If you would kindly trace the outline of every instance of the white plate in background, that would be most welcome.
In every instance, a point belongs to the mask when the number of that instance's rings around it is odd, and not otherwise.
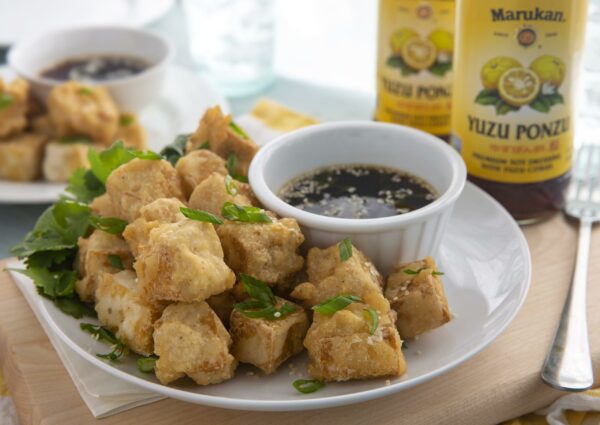
[[[159,151],[173,140],[177,134],[192,132],[196,129],[199,119],[207,108],[219,104],[225,113],[231,111],[226,99],[220,94],[204,79],[192,71],[178,66],[170,66],[162,95],[157,101],[143,109],[139,115],[140,122],[147,129],[149,150]],[[29,204],[44,203],[50,203],[56,201],[65,188],[64,184],[51,183],[40,181],[23,183],[0,180],[0,203],[25,203]],[[8,67],[4,66],[0,68],[0,77],[8,82],[16,76]]]
[[[200,386],[187,379],[180,380],[168,386],[160,385],[153,375],[140,373],[136,365],[137,356],[131,354],[118,363],[107,363],[94,355],[110,351],[108,345],[97,341],[81,330],[78,323],[91,320],[83,319],[77,320],[62,313],[48,300],[38,295],[33,306],[56,335],[87,361],[120,379],[160,394],[188,402],[231,409],[270,411],[290,411],[332,407],[362,402],[406,390],[451,370],[467,360],[489,345],[513,320],[525,299],[530,284],[531,270],[530,255],[526,240],[514,220],[495,200],[468,182],[463,193],[457,202],[440,249],[439,262],[451,311],[455,316],[451,322],[408,343],[404,352],[408,366],[407,373],[402,377],[391,379],[388,386],[385,379],[374,379],[341,383],[328,383],[323,389],[311,394],[300,394],[291,385],[298,376],[290,376],[289,363],[306,375],[306,354],[288,360],[274,375],[257,377],[257,369],[247,366],[239,366],[235,378],[217,385]],[[11,273],[21,291],[33,291],[33,282],[18,273]]]
[[[151,23],[157,20],[168,12],[174,4],[176,0],[31,0],[0,0],[0,46],[7,46],[24,38],[36,34],[63,27],[109,24],[119,24],[140,27]]]

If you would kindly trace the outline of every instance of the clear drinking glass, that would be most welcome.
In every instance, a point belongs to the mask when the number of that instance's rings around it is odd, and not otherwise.
[[[257,93],[264,89],[274,81],[273,62],[274,40],[274,0],[183,0],[183,8],[188,32],[191,57],[208,79],[214,82],[228,97],[239,97]]]

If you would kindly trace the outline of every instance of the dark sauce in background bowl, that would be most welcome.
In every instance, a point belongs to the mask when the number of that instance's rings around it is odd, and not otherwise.
[[[77,80],[80,81],[103,81],[114,80],[139,74],[149,68],[150,64],[142,59],[133,56],[115,55],[105,54],[107,55],[100,55],[72,58],[68,59],[48,68],[40,73],[41,77],[47,78],[59,81]]]
[[[320,168],[295,178],[285,184],[278,194],[283,201],[297,208],[319,215],[341,218],[358,219],[380,218],[403,214],[423,207],[434,201],[438,196],[434,188],[423,180],[411,174],[395,169],[371,165],[344,164]]]

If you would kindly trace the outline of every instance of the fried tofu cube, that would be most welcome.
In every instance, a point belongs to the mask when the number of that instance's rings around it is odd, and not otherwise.
[[[233,343],[231,350],[232,354],[239,362],[252,364],[268,374],[275,372],[278,367],[289,358],[303,350],[303,341],[309,326],[308,315],[302,307],[287,301],[281,298],[277,298],[277,307],[281,307],[286,302],[296,307],[296,311],[277,320],[269,320],[261,318],[251,318],[236,310],[232,312],[230,320],[230,330]]]
[[[308,349],[309,359],[308,373],[312,378],[327,381],[346,381],[352,379],[362,379],[389,376],[400,376],[406,372],[406,363],[401,348],[402,343],[394,323],[394,313],[390,311],[378,311],[379,321],[378,326],[372,335],[370,329],[370,323],[365,319],[364,310],[370,307],[366,304],[355,303],[329,316],[315,312],[311,326],[304,341],[304,346]]]
[[[54,126],[50,117],[47,113],[36,117],[31,120],[31,130],[35,133],[43,134],[49,139],[56,139],[58,136],[56,129]]]
[[[95,293],[100,279],[103,273],[116,273],[121,270],[114,267],[110,261],[109,256],[114,255],[118,256],[125,269],[131,269],[133,264],[133,258],[124,240],[118,236],[107,233],[96,229],[88,238],[79,238],[78,243],[79,248],[75,262],[75,268],[78,272],[80,278],[76,282],[75,289],[81,300],[88,302],[95,302]]]
[[[139,255],[139,247],[148,241],[150,231],[155,228],[164,223],[174,223],[184,220],[185,216],[181,213],[180,208],[185,206],[182,202],[175,198],[160,198],[141,208],[139,217],[128,225],[123,232],[123,236],[135,256]]]
[[[27,116],[30,93],[29,84],[23,79],[18,78],[6,85],[0,78],[0,138],[7,137],[18,133],[24,130],[27,125]]]
[[[353,246],[351,256],[345,261],[340,260],[339,243],[326,249],[312,248],[308,251],[307,262],[307,272],[309,282],[303,283],[295,287],[291,294],[292,297],[304,301],[306,307],[311,307],[337,295],[348,294],[354,294],[364,299],[368,298],[375,308],[380,308],[387,303],[382,295],[382,276],[360,250]]]
[[[304,258],[298,254],[298,249],[305,239],[295,219],[287,218],[279,219],[273,218],[272,223],[247,223],[227,221],[217,229],[225,255],[225,262],[237,273],[244,273],[252,276],[270,285],[286,282],[304,266]]]
[[[45,148],[45,155],[43,163],[43,175],[46,180],[54,182],[67,182],[70,176],[79,168],[89,168],[89,163],[87,155],[89,150],[93,145],[86,143],[64,143],[57,141],[50,141]]]
[[[160,382],[165,385],[187,375],[199,385],[215,384],[224,381],[233,377],[237,362],[229,351],[232,341],[230,336],[218,317],[210,308],[206,302],[174,303],[165,308],[160,319],[155,323],[154,340],[154,349],[159,358],[156,363],[155,372]]]
[[[113,206],[109,196],[106,192],[104,194],[97,197],[93,199],[90,205],[91,211],[96,215],[103,217],[114,217],[116,214]]]
[[[109,329],[127,346],[135,352],[147,356],[153,354],[154,350],[153,338],[154,322],[159,319],[164,306],[156,303],[152,304],[140,297],[135,273],[131,270],[125,270],[115,274],[103,273],[100,279],[95,293],[96,301],[95,308],[100,322]]]
[[[131,113],[120,114],[119,120],[119,124],[113,140],[122,140],[125,146],[133,148],[137,150],[147,150],[147,133],[139,121],[137,115]]]
[[[190,302],[201,301],[232,288],[235,282],[235,275],[223,260],[223,251],[217,235],[212,224],[189,220],[161,224],[149,232],[148,242],[139,246],[139,252],[134,267],[137,272],[141,289],[147,299]]]
[[[119,112],[116,105],[105,88],[97,86],[89,87],[74,81],[70,81],[53,88],[48,96],[47,103],[48,109],[52,122],[60,137],[86,135],[98,143],[108,146],[113,142],[118,128],[119,118]]]
[[[422,260],[398,266],[388,278],[385,290],[385,296],[390,301],[391,307],[397,314],[396,325],[403,339],[409,339],[441,326],[451,320],[451,316],[447,300],[437,267],[434,261],[430,256]]]
[[[200,121],[198,128],[189,138],[186,147],[188,153],[197,149],[208,141],[209,149],[225,159],[234,154],[237,160],[237,164],[235,172],[242,175],[247,175],[250,163],[254,156],[258,150],[258,146],[246,135],[236,130],[237,126],[232,122],[231,115],[224,115],[218,105],[208,109]]]
[[[180,158],[177,162],[175,168],[181,179],[183,189],[188,199],[198,184],[214,173],[226,176],[228,172],[225,166],[225,161],[220,157],[207,149],[202,149],[190,153]]]
[[[240,205],[253,205],[252,197],[246,195],[252,192],[248,184],[235,181],[230,182],[237,190],[237,194],[233,195],[229,194],[226,187],[225,176],[217,172],[214,172],[198,184],[191,194],[188,204],[192,208],[202,210],[221,217],[222,206],[226,202],[231,202]]]
[[[32,181],[37,179],[40,175],[44,145],[46,141],[46,137],[42,135],[33,133],[23,133],[6,141],[0,141],[0,179],[19,181]]]
[[[122,165],[112,172],[106,181],[106,188],[118,218],[131,222],[137,218],[142,207],[157,199],[164,198],[171,198],[184,199],[179,177],[171,164],[164,160],[153,160],[135,159]]]

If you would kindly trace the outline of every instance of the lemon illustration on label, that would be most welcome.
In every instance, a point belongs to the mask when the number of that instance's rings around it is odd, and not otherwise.
[[[448,31],[440,29],[438,29],[431,32],[428,37],[428,40],[432,42],[439,52],[443,52],[448,54],[452,54],[454,47],[454,39],[453,34]]]
[[[542,55],[535,59],[528,68],[522,66],[519,61],[511,57],[501,56],[493,58],[485,63],[480,72],[481,82],[484,89],[479,92],[475,99],[475,103],[486,106],[494,106],[497,115],[504,115],[510,112],[515,112],[525,106],[542,113],[548,113],[553,106],[564,103],[564,97],[557,91],[565,77],[566,68],[564,63],[560,58],[550,55]]]
[[[542,83],[547,83],[556,88],[560,87],[565,77],[566,69],[565,63],[560,59],[551,55],[542,55],[532,62],[529,68],[538,75]]]
[[[518,67],[520,68],[512,68],[504,72],[499,79],[498,87],[498,91],[501,99],[508,104],[515,107],[519,107],[531,103],[537,96],[540,89],[540,79],[537,74],[529,69]]]
[[[437,50],[435,46],[431,41],[423,39],[417,36],[412,38],[405,42],[404,46],[402,48],[402,57],[408,66],[416,70],[423,70],[429,68],[435,62],[437,55]]]
[[[502,57],[497,57],[490,60],[485,64],[481,70],[481,78],[484,88],[491,90],[497,90],[501,76],[509,69],[522,67],[522,65],[515,59],[508,57],[500,56]]]
[[[403,47],[406,42],[410,39],[419,35],[415,31],[409,28],[402,28],[395,31],[390,38],[390,45],[392,50],[395,54],[400,55]]]

